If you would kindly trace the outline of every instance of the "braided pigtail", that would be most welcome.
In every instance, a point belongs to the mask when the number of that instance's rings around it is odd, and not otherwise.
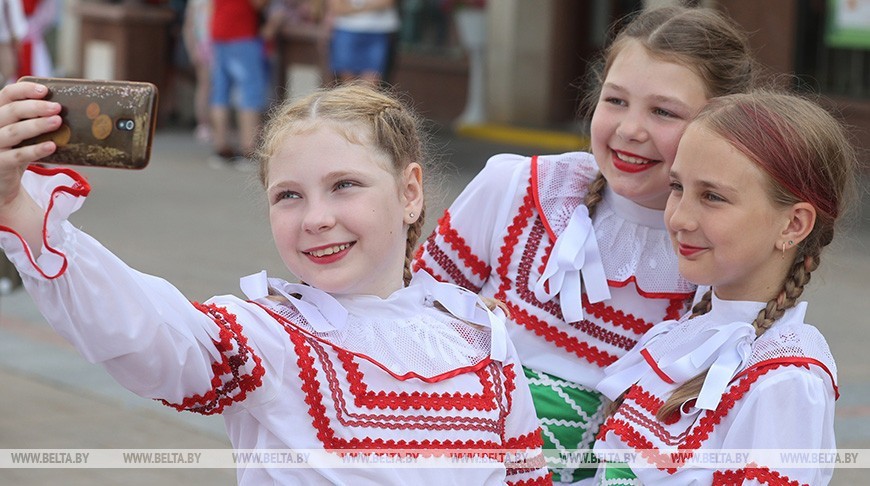
[[[692,308],[692,312],[691,317],[696,317],[707,313],[711,310],[712,306],[712,289],[709,289],[696,304]]]
[[[604,191],[607,185],[607,181],[602,173],[598,172],[597,176],[591,183],[584,199],[584,204],[587,206],[590,219],[594,216],[596,205],[603,199]]]
[[[407,238],[403,276],[405,287],[410,283],[412,276],[412,271],[411,269],[415,251],[417,246],[417,243],[421,234],[425,219],[425,204],[424,204],[416,221],[409,225],[407,233]]]

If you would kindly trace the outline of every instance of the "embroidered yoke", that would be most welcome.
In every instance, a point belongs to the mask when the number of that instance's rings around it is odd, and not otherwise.
[[[508,330],[528,373],[548,448],[581,449],[590,447],[601,418],[601,402],[594,388],[606,367],[628,351],[653,324],[682,315],[695,287],[678,275],[676,258],[664,226],[662,211],[646,209],[607,190],[591,221],[582,202],[598,169],[592,155],[579,152],[529,158],[513,155],[496,155],[451,205],[417,255],[415,268],[427,270],[438,278],[504,301],[511,315]]]
[[[248,302],[232,296],[217,296],[202,304],[192,304],[165,280],[134,271],[87,234],[76,229],[65,219],[80,206],[89,189],[87,182],[73,170],[33,168],[23,178],[24,187],[46,211],[44,248],[37,261],[17,234],[0,226],[0,245],[22,274],[27,289],[50,324],[90,361],[102,364],[119,383],[141,396],[158,399],[178,409],[223,416],[234,449],[321,450],[304,468],[238,467],[239,484],[547,484],[550,480],[542,459],[540,431],[524,375],[500,318],[487,311],[476,295],[418,272],[411,284],[385,299],[371,296],[336,297],[313,288],[266,277],[265,272],[241,280]],[[487,453],[473,468],[456,467],[451,456]],[[403,455],[438,467],[390,466],[390,459]],[[340,461],[350,453],[364,458],[354,468]],[[280,302],[266,296],[271,290],[283,295]]]
[[[835,451],[833,420],[837,392],[835,363],[825,340],[816,328],[804,323],[806,302],[791,309],[767,331],[756,339],[752,321],[766,303],[722,301],[714,296],[710,313],[691,319],[663,322],[652,329],[635,349],[607,370],[607,376],[600,385],[603,392],[613,399],[627,389],[620,408],[602,426],[595,450],[603,458],[618,456],[618,451],[628,449],[638,452],[638,459],[629,466],[642,484],[743,484],[744,480],[761,484],[827,484],[833,472],[830,464],[787,463],[780,452],[827,453]],[[702,372],[707,372],[700,396],[683,404],[682,408],[661,422],[654,416],[676,387]]]

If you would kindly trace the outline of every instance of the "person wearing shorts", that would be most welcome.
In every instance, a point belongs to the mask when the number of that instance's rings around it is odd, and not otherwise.
[[[376,84],[385,78],[390,66],[395,35],[398,30],[400,22],[395,0],[330,0],[330,14],[333,18],[330,47],[330,68],[339,81],[344,82],[354,79],[360,79]]]
[[[263,42],[259,34],[258,11],[265,6],[266,0],[214,0],[211,26],[214,58],[211,73],[211,91],[210,98],[213,145],[215,152],[213,164],[228,165],[242,169],[254,168],[247,158],[253,153],[261,123],[261,115],[266,106],[268,81],[266,57]],[[230,143],[230,107],[236,110],[236,122],[239,134],[238,150]]]

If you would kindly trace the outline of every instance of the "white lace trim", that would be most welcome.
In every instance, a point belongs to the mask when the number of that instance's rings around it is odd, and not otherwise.
[[[321,340],[369,360],[400,379],[417,378],[427,381],[433,381],[478,365],[488,358],[504,361],[508,343],[503,319],[484,309],[476,295],[450,284],[441,284],[423,272],[418,272],[410,286],[396,292],[386,299],[371,296],[335,297],[308,286],[299,299],[294,296],[302,286],[277,279],[268,279],[268,286],[288,297],[288,303],[279,303],[263,298],[262,289],[265,272],[243,279],[242,287],[248,297],[266,305],[299,328]],[[436,306],[436,301],[449,311],[445,312]]]
[[[692,294],[695,290],[695,286],[677,275],[677,259],[663,221],[663,212],[642,207],[606,189],[602,202],[597,205],[593,222],[605,273],[610,282],[620,284],[635,281],[641,293],[654,295],[669,294]],[[591,182],[598,170],[592,154],[580,153],[561,154],[560,156],[538,157],[538,201],[547,223],[555,234],[559,235],[565,230],[576,206],[581,204]]]

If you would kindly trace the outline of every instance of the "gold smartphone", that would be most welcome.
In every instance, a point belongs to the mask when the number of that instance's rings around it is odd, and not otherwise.
[[[156,122],[158,93],[155,85],[145,82],[92,80],[65,78],[47,78],[26,76],[18,80],[42,84],[48,87],[50,93],[44,98],[61,104],[62,125],[58,130],[26,140],[21,145],[28,145],[51,140],[57,144],[57,151],[38,162],[69,165],[138,169],[144,168],[149,163]]]

